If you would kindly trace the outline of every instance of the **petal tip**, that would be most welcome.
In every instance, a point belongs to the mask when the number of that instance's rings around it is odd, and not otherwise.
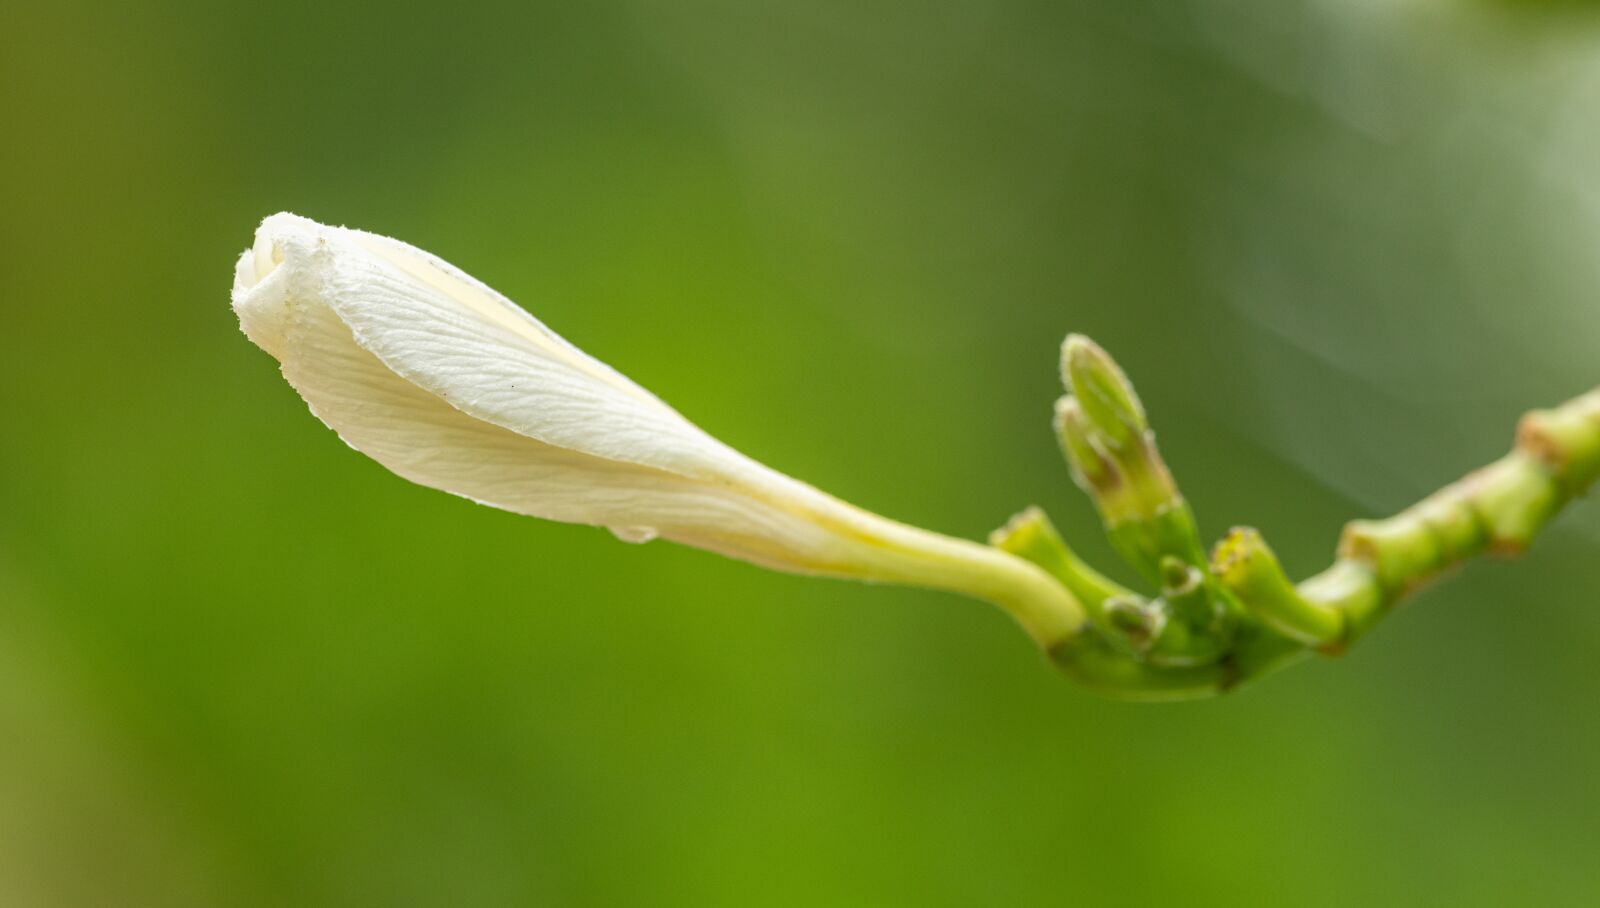
[[[231,303],[247,335],[260,346],[277,356],[282,352],[282,336],[290,283],[299,279],[294,272],[304,276],[311,250],[322,241],[325,228],[313,221],[287,212],[281,212],[264,218],[257,229],[251,246],[242,252],[235,266]]]
[[[286,212],[282,212],[266,217],[257,229],[251,248],[244,253],[236,269],[236,290],[247,290],[264,280],[287,259],[289,247],[317,240],[324,228],[314,221]]]

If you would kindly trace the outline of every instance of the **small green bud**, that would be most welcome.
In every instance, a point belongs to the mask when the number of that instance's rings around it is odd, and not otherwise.
[[[1219,610],[1205,586],[1205,577],[1201,571],[1175,556],[1167,555],[1162,557],[1160,564],[1162,597],[1170,606],[1175,619],[1197,629],[1209,629],[1218,622]]]
[[[1119,449],[1142,441],[1149,428],[1144,409],[1127,377],[1111,357],[1093,341],[1080,334],[1068,335],[1063,347],[1062,358],[1063,379],[1081,401],[1084,412],[1088,419],[1104,436],[1110,446]]]
[[[1157,602],[1164,610],[1168,619],[1163,633],[1146,655],[1146,660],[1153,664],[1176,667],[1198,665],[1216,661],[1224,655],[1232,641],[1233,623],[1228,619],[1231,613],[1221,602],[1222,592],[1209,585],[1205,573],[1175,556],[1163,556],[1159,565],[1162,596]]]
[[[1200,572],[1179,558],[1165,555],[1160,562],[1161,583],[1164,596],[1182,595],[1192,591],[1204,581]]]
[[[1277,558],[1256,529],[1236,526],[1216,547],[1212,555],[1211,571],[1224,588],[1230,591],[1250,613],[1281,634],[1306,645],[1319,646],[1335,644],[1342,638],[1345,621],[1340,611],[1306,600],[1285,574]]]
[[[1097,445],[1094,431],[1077,398],[1070,395],[1059,398],[1056,403],[1054,423],[1059,443],[1077,484],[1092,496],[1110,495],[1120,483],[1120,475],[1116,466]]]
[[[1162,632],[1166,623],[1166,615],[1158,603],[1147,602],[1133,597],[1116,596],[1106,600],[1104,604],[1106,620],[1111,629],[1125,640],[1138,653],[1145,652]]]

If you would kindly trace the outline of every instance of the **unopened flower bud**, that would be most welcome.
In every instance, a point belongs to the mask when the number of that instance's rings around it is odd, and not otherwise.
[[[1064,342],[1062,354],[1063,380],[1081,400],[1085,414],[1112,447],[1119,448],[1140,442],[1149,428],[1144,408],[1127,377],[1113,359],[1093,341],[1081,334],[1071,334]]]

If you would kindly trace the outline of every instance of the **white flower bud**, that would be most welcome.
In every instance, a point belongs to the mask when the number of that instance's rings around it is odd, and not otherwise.
[[[266,219],[237,265],[232,300],[247,336],[282,363],[282,372],[320,418],[351,446],[409,480],[507,510],[554,520],[608,526],[621,538],[640,542],[657,536],[778,569],[944,588],[996,601],[1044,643],[1075,633],[1082,614],[1071,595],[1034,565],[998,550],[899,524],[849,505],[747,458],[701,431],[652,394],[566,342],[509,300],[441,260],[399,241],[279,213]]]

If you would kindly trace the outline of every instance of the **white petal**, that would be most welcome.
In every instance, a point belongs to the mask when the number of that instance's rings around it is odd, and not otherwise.
[[[698,429],[660,400],[605,365],[576,349],[507,299],[444,262],[405,243],[354,230],[325,228],[297,218],[286,224],[279,215],[262,226],[269,230],[315,231],[323,264],[324,299],[352,330],[358,341],[398,374],[470,414],[531,438],[604,458],[660,467],[683,475],[725,480],[753,476],[752,463]]]
[[[356,342],[351,330],[323,300],[317,269],[300,267],[306,250],[281,241],[275,268],[255,268],[260,249],[245,254],[240,263],[234,302],[251,337],[281,360],[283,373],[319,417],[352,446],[407,479],[500,508],[550,519],[648,531],[671,538],[691,537],[702,545],[753,559],[768,551],[767,561],[780,558],[792,569],[804,569],[811,558],[822,558],[834,540],[809,520],[726,486],[695,481],[663,469],[599,457],[547,444],[469,415],[405,379]]]

